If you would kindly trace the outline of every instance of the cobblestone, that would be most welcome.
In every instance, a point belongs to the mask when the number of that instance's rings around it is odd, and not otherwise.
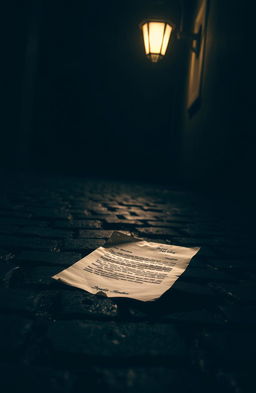
[[[85,356],[115,358],[119,359],[149,357],[157,357],[177,360],[186,357],[187,353],[184,341],[176,329],[171,324],[167,325],[157,324],[159,325],[149,325],[141,323],[120,323],[106,322],[103,324],[98,324],[90,322],[73,321],[71,322],[56,322],[49,330],[49,339],[51,340],[55,350],[63,353],[78,354],[82,354]]]
[[[179,234],[178,230],[173,229],[169,228],[151,227],[147,227],[149,228],[139,228],[137,231],[140,236],[143,236],[155,238],[164,238],[162,237],[169,238],[174,236],[178,236]]]
[[[36,264],[39,265],[58,265],[69,266],[73,263],[78,261],[83,255],[79,253],[69,252],[60,252],[36,251],[21,251],[16,258],[16,260],[19,264],[28,265]]]
[[[21,392],[78,393],[103,391],[107,392],[148,393],[154,392],[205,393],[249,393],[254,392],[254,355],[256,351],[255,329],[256,299],[254,282],[256,277],[255,248],[244,220],[236,211],[229,215],[215,200],[209,201],[205,196],[168,187],[68,178],[39,178],[24,176],[20,178],[9,177],[0,198],[0,350],[1,389],[4,393]],[[185,246],[200,246],[201,250],[191,262],[188,268],[171,289],[155,302],[140,302],[130,299],[95,296],[53,280],[51,276],[74,263],[105,242],[115,229],[123,230],[147,240]]]
[[[66,240],[63,245],[62,248],[63,250],[72,251],[90,251],[101,246],[105,243],[104,239],[94,239],[88,238],[90,239],[86,239],[80,238],[82,239],[74,239]]]
[[[108,239],[111,235],[113,231],[111,230],[83,230],[79,231],[79,238],[96,239]]]
[[[10,312],[14,313],[17,312],[24,313],[28,312],[32,313],[36,311],[39,302],[40,294],[36,292],[32,292],[28,290],[11,290],[3,287],[0,291],[0,310],[3,312]]]
[[[100,320],[104,318],[108,319],[112,319],[118,317],[118,308],[116,304],[110,299],[106,298],[102,298],[96,297],[90,294],[80,291],[72,290],[74,291],[63,292],[59,297],[58,302],[59,306],[58,311],[58,316],[63,319],[80,317],[81,318],[94,318]]]
[[[32,249],[45,250],[54,251],[58,249],[58,245],[57,241],[45,239],[32,238],[28,237],[25,238],[21,237],[16,237],[6,236],[2,235],[1,237],[0,235],[0,244],[1,246],[12,250],[15,249]]]
[[[59,228],[80,229],[92,229],[101,228],[101,221],[97,220],[84,220],[80,219],[80,220],[61,221],[57,220],[55,221],[54,226],[54,227]]]
[[[41,228],[36,226],[32,227],[28,227],[22,228],[19,230],[19,234],[33,236],[44,238],[59,239],[61,239],[72,236],[72,232],[70,231],[58,230],[46,227],[45,228]]]
[[[31,330],[32,326],[32,321],[27,319],[16,316],[10,315],[5,315],[0,317],[1,334],[0,339],[0,345],[1,355],[5,354],[6,358],[7,358],[21,350]]]
[[[50,278],[55,274],[60,271],[60,267],[55,266],[51,267],[40,266],[40,267],[21,268],[16,270],[12,276],[11,286],[16,288],[31,287],[37,288],[46,287],[53,287],[57,284]]]

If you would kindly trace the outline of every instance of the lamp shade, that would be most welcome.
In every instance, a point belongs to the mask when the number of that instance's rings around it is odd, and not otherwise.
[[[162,59],[166,52],[171,34],[174,27],[169,23],[165,21],[155,21],[149,21],[141,22],[140,26],[142,31],[146,56],[153,62],[155,63]]]

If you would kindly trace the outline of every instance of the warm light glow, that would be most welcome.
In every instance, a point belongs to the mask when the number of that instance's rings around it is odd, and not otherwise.
[[[164,32],[165,23],[154,22],[150,22],[149,25],[149,34],[150,52],[152,53],[159,54],[161,50],[162,43]]]
[[[141,24],[144,42],[145,52],[147,56],[152,62],[156,62],[160,60],[165,54],[167,49],[172,30],[172,26],[166,22],[154,21],[148,21]]]
[[[146,24],[144,24],[142,28],[143,30],[144,43],[145,49],[145,53],[148,54],[149,54],[149,44],[148,29],[148,25]]]
[[[165,55],[167,48],[171,33],[172,29],[172,27],[171,26],[167,24],[166,26],[163,42],[161,51],[161,55]]]

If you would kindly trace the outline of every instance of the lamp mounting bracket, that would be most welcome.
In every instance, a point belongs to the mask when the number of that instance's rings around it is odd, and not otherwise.
[[[201,46],[202,40],[202,25],[201,25],[197,33],[191,33],[177,32],[177,38],[180,39],[185,39],[191,41],[192,45],[191,44],[191,49],[197,56],[198,57],[200,53]]]

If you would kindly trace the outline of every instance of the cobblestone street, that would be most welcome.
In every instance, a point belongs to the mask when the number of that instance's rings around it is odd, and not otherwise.
[[[253,391],[255,363],[256,292],[253,286],[255,279],[255,249],[236,214],[232,216],[202,196],[170,187],[67,178],[22,177],[4,180],[5,188],[1,193],[0,214],[0,289],[1,333],[0,338],[1,360],[1,393],[17,392],[21,393],[38,392],[70,393],[95,392],[160,393],[165,392],[194,393],[205,392],[245,393]],[[99,297],[55,281],[51,277],[103,244],[110,236],[113,230],[121,230],[147,240],[185,246],[198,246],[202,249],[192,260],[188,268],[169,291],[156,301],[145,303],[129,299]]]

